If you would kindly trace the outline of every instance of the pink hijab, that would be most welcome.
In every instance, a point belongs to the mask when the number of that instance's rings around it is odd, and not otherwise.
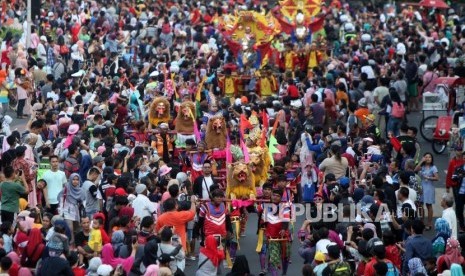
[[[447,240],[446,249],[446,251],[444,255],[444,259],[449,268],[451,264],[455,263],[460,265],[464,263],[464,257],[461,256],[461,250],[460,245],[457,239],[453,237],[452,237]]]
[[[132,256],[129,257],[125,259],[123,258],[116,258],[114,255],[114,251],[111,243],[108,243],[102,247],[102,263],[105,264],[109,265],[115,268],[120,264],[121,264],[124,271],[128,274],[129,274],[133,265],[134,261],[134,257]]]
[[[8,257],[13,261],[11,262],[18,264],[19,266],[20,262],[20,259],[17,253],[13,251],[9,253],[8,252],[7,257]]]
[[[31,270],[28,268],[23,267],[19,269],[18,274],[18,275],[23,276],[32,276]]]
[[[157,265],[152,265],[148,266],[144,275],[145,276],[158,276],[159,268],[159,266]]]

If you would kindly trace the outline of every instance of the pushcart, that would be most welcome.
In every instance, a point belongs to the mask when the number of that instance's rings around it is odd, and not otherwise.
[[[420,124],[420,133],[423,139],[429,142],[433,142],[437,124],[439,117],[450,115],[453,110],[455,110],[457,105],[461,105],[465,100],[465,78],[453,77],[441,77],[433,80],[434,90],[433,92],[430,91],[423,93],[423,118]]]
[[[433,135],[432,148],[433,152],[437,154],[442,154],[446,149],[451,136],[450,133],[451,128],[453,119],[453,116],[442,116],[438,118],[436,127]]]

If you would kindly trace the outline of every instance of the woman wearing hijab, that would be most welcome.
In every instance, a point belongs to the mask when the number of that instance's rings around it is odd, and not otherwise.
[[[87,276],[98,276],[97,269],[98,271],[99,266],[103,265],[102,264],[102,261],[100,257],[94,257],[89,261],[89,265],[87,271]]]
[[[250,271],[247,259],[246,258],[244,255],[238,255],[240,256],[236,256],[231,272],[226,275],[227,276],[251,276]]]
[[[373,231],[375,239],[376,238],[378,237],[377,232],[376,226],[372,223],[366,223],[363,228],[366,229],[371,229]]]
[[[157,264],[157,260],[158,244],[156,240],[150,240],[145,244],[144,249],[144,254],[142,260],[143,265],[147,268],[151,265]]]
[[[135,254],[137,250],[137,243],[135,243],[134,245],[133,243],[132,254],[127,258],[119,258],[115,257],[115,256],[112,244],[107,244],[103,246],[101,255],[102,257],[102,263],[105,264],[109,265],[115,268],[119,265],[122,265],[123,270],[128,274],[129,274],[134,263],[134,260]]]
[[[449,224],[446,220],[442,218],[438,218],[435,223],[435,227],[436,235],[434,239],[432,240],[433,250],[433,255],[437,258],[442,255],[444,254],[447,240],[450,238],[451,234],[451,230],[449,226]]]
[[[438,273],[442,273],[445,269],[446,270],[450,269],[452,264],[457,264],[462,265],[464,262],[464,257],[462,257],[461,252],[461,248],[459,242],[454,238],[456,237],[452,237],[447,240],[446,247],[444,255],[440,256],[437,260],[437,265]]]
[[[409,271],[409,275],[417,275],[417,273],[421,273],[425,276],[429,275],[428,274],[420,258],[413,258],[409,260],[408,265]]]
[[[38,141],[39,136],[33,133],[26,134],[24,141],[24,145],[26,148],[25,155],[24,159],[28,162],[30,174],[32,176],[31,185],[32,189],[28,197],[28,203],[32,206],[36,206],[38,202],[37,199],[36,182],[37,172],[39,157],[37,152],[35,148]]]
[[[60,198],[59,205],[60,213],[64,218],[70,230],[71,234],[71,238],[70,243],[74,243],[74,224],[78,224],[80,221],[80,206],[85,199],[85,193],[81,187],[81,176],[77,173],[73,173],[69,178],[63,190],[59,194],[58,198]]]
[[[27,227],[27,223],[24,221],[19,221],[17,226],[17,230],[13,240],[17,247],[17,252],[20,254],[22,254],[26,247],[28,242]]]
[[[22,276],[22,274],[19,274],[19,270],[21,269],[20,260],[20,259],[17,253],[15,252],[11,252],[6,256],[10,258],[12,262],[12,266],[10,268],[8,272],[9,276]]]
[[[28,237],[29,241],[21,257],[21,265],[27,267],[31,268],[35,268],[39,259],[42,255],[43,251],[45,247],[40,229],[35,228],[30,231]]]
[[[158,276],[159,268],[159,266],[154,264],[153,264],[149,266],[148,266],[144,275],[145,276]]]
[[[461,265],[457,264],[452,264],[450,270],[450,275],[453,276],[464,276],[463,269]]]
[[[122,230],[118,230],[118,231],[113,232],[111,239],[111,243],[113,247],[114,255],[121,258],[126,258],[130,255],[127,246],[124,242],[125,236],[123,231]]]
[[[222,246],[218,247],[215,237],[210,235],[205,238],[205,246],[200,249],[199,260],[199,264],[198,269],[195,276],[202,276],[217,275],[220,265],[222,261],[225,257],[224,252]]]

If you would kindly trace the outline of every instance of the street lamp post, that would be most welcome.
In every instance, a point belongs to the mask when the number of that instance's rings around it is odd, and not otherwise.
[[[31,43],[31,27],[32,23],[31,8],[31,0],[27,0],[27,26],[26,43],[26,49],[28,49],[30,47]]]

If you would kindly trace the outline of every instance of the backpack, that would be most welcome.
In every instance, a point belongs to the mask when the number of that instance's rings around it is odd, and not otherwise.
[[[175,258],[182,249],[182,245],[179,245],[175,247],[175,248],[172,252],[167,255],[169,255],[174,258]],[[177,268],[177,269],[173,276],[183,276],[185,275],[183,271],[178,267]],[[163,250],[161,248],[160,243],[158,243],[158,248],[161,253],[158,257],[159,257],[163,254],[164,254]],[[175,259],[171,261],[177,263],[177,261]],[[171,268],[171,265],[170,266]]]
[[[405,108],[403,104],[401,102],[400,104],[395,102],[393,102],[393,104],[391,112],[392,117],[397,118],[404,118],[405,112]]]
[[[388,262],[387,261],[388,273],[387,271],[386,276],[398,276],[400,275],[398,269],[392,264],[394,263]]]
[[[346,262],[342,261],[339,261],[339,262],[329,265],[329,268],[331,272],[330,275],[335,276],[352,276],[352,273],[350,265]]]

